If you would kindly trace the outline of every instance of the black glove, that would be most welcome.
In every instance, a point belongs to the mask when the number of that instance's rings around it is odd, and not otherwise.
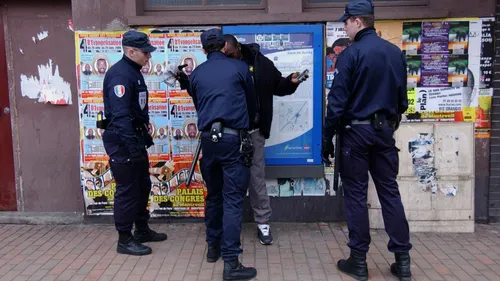
[[[144,137],[146,146],[148,148],[154,145],[153,139],[151,135],[148,133],[146,133]]]
[[[334,145],[332,140],[328,140],[324,139],[323,141],[322,150],[322,154],[323,162],[329,165],[331,165],[331,161],[330,161],[329,157],[333,158],[335,153]]]
[[[175,73],[175,77],[179,82],[180,86],[182,90],[188,89],[189,85],[189,78],[182,70],[183,68],[187,66],[187,64],[182,65],[178,66],[178,70],[176,74]]]
[[[397,117],[397,118],[394,125],[394,131],[398,130],[400,123],[402,119],[402,114],[398,114]]]

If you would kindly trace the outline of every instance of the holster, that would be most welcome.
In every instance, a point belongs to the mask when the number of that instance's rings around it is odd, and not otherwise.
[[[100,129],[104,129],[104,130],[108,128],[109,122],[109,120],[108,119],[104,119],[102,120],[97,120],[96,123],[96,128]]]
[[[246,131],[240,131],[240,142],[241,140],[240,148],[240,152],[244,158],[244,165],[249,168],[252,164],[254,151],[254,147],[252,139],[250,134]]]
[[[371,120],[372,127],[373,127],[375,131],[382,131],[386,125],[390,127],[394,130],[396,130],[397,126],[400,123],[394,118],[387,118],[386,114],[375,113]]]

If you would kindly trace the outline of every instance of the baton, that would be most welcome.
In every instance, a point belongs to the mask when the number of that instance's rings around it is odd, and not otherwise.
[[[341,140],[341,132],[338,132],[335,138],[334,163],[334,178],[333,189],[336,193],[337,192],[339,184],[339,176],[340,158],[341,154],[340,150]]]
[[[352,128],[348,125],[347,125],[344,130],[338,132],[336,136],[335,142],[334,161],[334,177],[333,190],[336,192],[338,190],[339,184],[339,171],[341,156],[341,143],[343,131],[348,131]]]
[[[194,171],[195,168],[201,151],[201,139],[200,137],[195,153],[194,158],[192,162],[185,185],[188,187],[189,187]]]

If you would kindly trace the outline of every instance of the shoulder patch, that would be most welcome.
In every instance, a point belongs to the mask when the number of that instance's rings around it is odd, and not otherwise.
[[[125,86],[121,85],[116,85],[114,88],[114,92],[116,96],[120,98],[124,96],[125,92]]]

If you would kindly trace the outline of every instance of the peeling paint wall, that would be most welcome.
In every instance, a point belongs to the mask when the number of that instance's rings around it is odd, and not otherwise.
[[[74,46],[74,33],[68,27],[68,19],[71,19],[71,0],[41,1],[34,0],[24,1],[12,1],[5,1],[2,10],[5,23],[10,95],[12,113],[16,170],[16,184],[18,200],[18,210],[33,212],[83,212],[83,201],[80,189],[78,166],[79,162],[78,145],[78,109],[71,101],[77,100],[76,81],[74,66],[75,61]],[[44,103],[51,100],[51,104]]]
[[[474,230],[475,164],[475,148],[473,123],[453,123],[436,123],[402,124],[395,135],[397,147],[401,150],[399,154],[400,160],[398,181],[401,196],[409,223],[411,231],[439,231],[470,232]],[[377,196],[375,187],[370,177],[368,197],[371,228],[384,228],[381,210],[381,206]]]

